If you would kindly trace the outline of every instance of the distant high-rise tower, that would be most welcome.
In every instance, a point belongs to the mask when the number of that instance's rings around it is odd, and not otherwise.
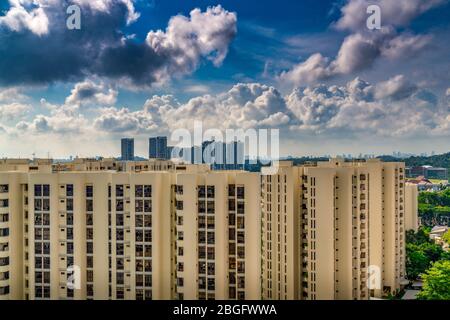
[[[125,138],[121,139],[121,160],[126,161],[133,161],[134,159],[134,139],[132,138]]]
[[[170,157],[168,150],[167,143],[167,137],[163,136],[158,136],[160,137],[151,137],[149,140],[149,158],[154,159],[169,159]]]

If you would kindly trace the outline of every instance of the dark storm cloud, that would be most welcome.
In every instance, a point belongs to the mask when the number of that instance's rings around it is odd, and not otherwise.
[[[236,32],[236,16],[220,7],[210,8],[204,13],[197,10],[191,11],[191,17],[178,16],[169,21],[172,30],[152,32],[151,41],[139,43],[121,32],[130,20],[130,14],[135,13],[130,0],[119,0],[90,2],[83,0],[68,1],[64,0],[37,0],[37,5],[32,8],[22,5],[20,1],[0,18],[0,85],[48,84],[57,81],[77,81],[88,76],[97,76],[118,79],[126,79],[137,85],[150,85],[155,82],[168,80],[173,76],[188,74],[197,68],[201,59],[206,58],[220,64],[225,57],[228,47]],[[66,7],[74,2],[80,4],[82,17],[80,30],[69,30],[66,26]],[[210,57],[214,54],[221,54],[217,61]],[[193,47],[193,51],[184,50],[185,47]],[[210,31],[208,24],[215,25]],[[99,8],[98,4],[105,6]]]

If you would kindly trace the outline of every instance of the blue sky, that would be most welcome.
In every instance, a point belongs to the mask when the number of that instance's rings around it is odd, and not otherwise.
[[[412,152],[445,152],[450,150],[450,43],[450,5],[448,0],[384,0],[312,1],[252,1],[106,0],[17,0],[0,2],[0,111],[0,156],[30,156],[32,152],[43,157],[48,152],[55,157],[106,155],[117,155],[119,148],[118,138],[125,136],[135,136],[138,153],[146,155],[147,137],[158,134],[170,135],[177,128],[191,128],[193,121],[203,121],[206,128],[271,128],[280,130],[282,155],[289,155]],[[381,7],[381,30],[368,30],[365,25],[367,5],[374,3]],[[67,30],[65,9],[73,3],[81,8],[81,30]]]

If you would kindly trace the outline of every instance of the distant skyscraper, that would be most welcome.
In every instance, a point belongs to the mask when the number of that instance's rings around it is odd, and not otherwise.
[[[149,140],[149,158],[154,159],[169,159],[170,157],[168,150],[167,143],[167,137],[163,136],[158,136],[160,137],[151,137]]]
[[[125,138],[121,139],[121,160],[126,161],[130,161],[134,160],[134,139],[132,138]]]

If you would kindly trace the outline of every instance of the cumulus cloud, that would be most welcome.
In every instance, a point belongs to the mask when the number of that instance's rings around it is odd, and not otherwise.
[[[151,114],[141,110],[132,112],[127,108],[106,108],[101,110],[101,115],[94,120],[94,127],[101,131],[115,133],[132,132],[136,134],[155,131],[159,126],[153,121]]]
[[[399,30],[398,27],[405,26],[413,19],[424,12],[445,2],[440,0],[403,0],[397,1],[381,0],[377,1],[355,0],[350,0],[342,9],[342,17],[333,25],[338,29],[352,32],[343,40],[336,56],[332,58],[325,57],[320,53],[315,53],[304,61],[295,65],[290,69],[281,73],[279,79],[284,82],[290,83],[296,86],[315,83],[341,75],[350,75],[372,67],[378,59],[398,60],[416,55],[426,48],[433,41],[432,35],[416,34],[406,31]],[[366,26],[367,13],[366,8],[372,4],[380,5],[382,12],[382,30],[369,31]]]
[[[28,120],[19,121],[15,126],[4,126],[7,132],[25,136],[33,135],[68,136],[93,137],[94,141],[100,137],[119,137],[124,135],[143,136],[154,134],[168,134],[178,128],[192,130],[194,121],[202,121],[204,129],[212,128],[219,129],[278,128],[287,139],[302,134],[336,138],[352,136],[391,137],[406,137],[418,135],[437,136],[443,137],[450,134],[449,112],[448,107],[431,92],[412,84],[401,74],[386,80],[373,84],[356,77],[343,86],[318,84],[295,89],[285,97],[274,87],[258,83],[236,84],[228,91],[215,95],[201,95],[182,102],[171,95],[154,96],[148,99],[141,108],[134,110],[126,107],[110,106],[91,110],[88,117],[83,108],[69,108],[65,105],[48,107],[49,114],[39,114]]]
[[[290,128],[295,130],[310,131],[340,135],[345,135],[356,133],[363,135],[390,136],[397,137],[428,133],[426,134],[444,135],[450,133],[444,130],[448,111],[445,106],[439,105],[436,96],[430,92],[425,90],[417,91],[417,87],[405,80],[404,76],[400,75],[374,85],[368,83],[358,78],[354,79],[342,87],[320,85],[294,90],[287,98],[287,105],[298,118],[300,123]]]
[[[150,86],[156,83],[164,83],[172,78],[190,74],[198,68],[203,60],[211,61],[215,66],[219,66],[227,56],[228,48],[235,35],[237,19],[235,13],[229,12],[220,6],[208,8],[205,12],[195,8],[188,17],[177,15],[170,20],[165,31],[149,31],[146,41],[140,42],[132,36],[122,32],[125,26],[138,19],[139,14],[135,9],[132,0],[74,0],[82,9],[81,30],[67,30],[66,25],[66,7],[74,2],[66,0],[10,0],[10,4],[4,15],[0,17],[0,57],[0,85],[33,84],[46,84],[58,81],[81,81],[87,77],[96,77],[109,79],[132,86]]]
[[[393,1],[389,0],[349,0],[346,5],[341,8],[341,18],[335,23],[335,27],[341,30],[345,30],[358,31],[366,27],[366,20],[368,16],[366,10],[369,5],[378,5],[381,10],[382,24],[400,27],[408,26],[413,19],[425,12],[446,2],[446,0],[397,0]]]
[[[22,93],[22,89],[17,87],[11,87],[9,88],[0,88],[0,103],[11,103],[15,102],[24,101],[28,99],[28,97]]]
[[[76,84],[72,90],[70,95],[66,98],[65,103],[68,105],[80,105],[86,103],[96,104],[103,105],[111,105],[115,104],[117,99],[118,91],[111,88],[107,88],[105,84],[102,83],[98,84],[88,80],[81,82]]]
[[[355,73],[371,67],[377,59],[384,57],[392,60],[407,57],[415,54],[424,48],[430,42],[431,37],[427,35],[415,35],[403,34],[399,35],[391,29],[386,29],[377,33],[365,34],[357,33],[347,36],[344,40],[334,60],[324,57],[319,53],[313,54],[305,61],[296,65],[291,69],[280,74],[279,79],[297,86],[301,85],[314,83],[340,75],[347,75]]]
[[[236,27],[237,19],[236,14],[226,11],[220,5],[216,7],[210,7],[203,13],[200,9],[191,10],[189,18],[181,15],[176,16],[171,18],[165,32],[159,30],[155,32],[151,30],[147,36],[146,43],[159,55],[169,56],[172,61],[167,66],[170,72],[187,73],[196,68],[199,62],[200,57],[204,57],[212,61],[217,67],[222,63],[226,56],[228,51],[228,45],[235,36],[237,31]]]
[[[404,75],[398,75],[384,82],[379,83],[376,88],[375,93],[375,98],[380,99],[386,98],[390,98],[394,100],[400,100],[409,97],[417,90],[417,86],[409,82]]]
[[[9,0],[10,8],[3,17],[0,17],[0,26],[4,26],[16,32],[22,31],[23,29],[30,31],[38,36],[41,36],[47,34],[49,30],[49,20],[44,8],[45,2],[37,0],[33,2],[21,0]]]
[[[32,108],[31,106],[27,104],[17,103],[13,103],[9,104],[0,104],[0,120],[5,120],[10,121],[25,116]]]

